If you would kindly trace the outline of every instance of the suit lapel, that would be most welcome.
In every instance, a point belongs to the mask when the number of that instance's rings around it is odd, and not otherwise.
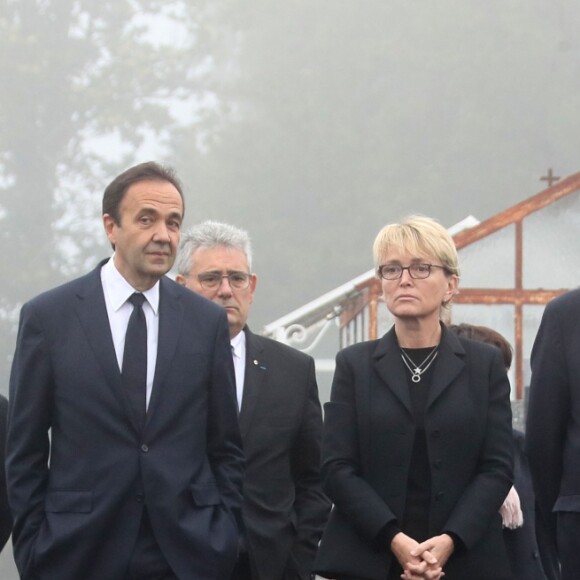
[[[376,370],[382,380],[401,402],[412,415],[412,409],[405,367],[400,355],[400,351],[393,326],[379,341],[373,355]]]
[[[155,409],[161,392],[161,385],[169,369],[177,347],[181,334],[183,306],[181,299],[169,280],[164,277],[160,279],[159,318],[159,326],[157,356],[152,391],[147,414],[147,423]]]
[[[241,436],[245,438],[252,423],[252,417],[255,411],[261,390],[265,382],[267,370],[267,365],[264,359],[263,347],[259,339],[246,327],[244,330],[246,337],[246,361],[242,402],[239,418]]]
[[[77,294],[77,301],[75,305],[75,309],[86,336],[87,340],[95,355],[107,380],[108,384],[124,409],[134,428],[138,433],[138,425],[136,417],[134,417],[121,380],[121,374],[116,356],[108,317],[100,274],[101,268],[105,262],[101,262],[98,267],[86,276],[86,284]]]
[[[435,364],[435,370],[429,396],[428,407],[444,392],[460,373],[463,369],[465,365],[463,358],[465,351],[458,338],[442,324],[442,332],[439,350],[438,359]]]

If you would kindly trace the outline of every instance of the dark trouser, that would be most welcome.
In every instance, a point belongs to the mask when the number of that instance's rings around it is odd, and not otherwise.
[[[137,539],[130,562],[126,580],[177,580],[177,576],[174,574],[166,560],[155,538],[146,509],[144,509]]]
[[[561,576],[562,580],[580,580],[580,513],[574,512],[557,512],[557,543],[558,551],[561,567]]]
[[[229,580],[252,580],[249,558],[247,552],[242,552],[239,556],[232,574]]]

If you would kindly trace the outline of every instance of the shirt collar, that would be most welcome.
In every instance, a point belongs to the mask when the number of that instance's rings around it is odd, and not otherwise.
[[[245,351],[245,347],[246,341],[245,332],[241,331],[234,337],[230,341],[233,351],[235,356],[241,359]]]
[[[109,261],[102,266],[101,273],[101,278],[103,283],[103,287],[115,312],[119,310],[132,294],[137,291],[130,285],[118,270],[114,263],[114,254]],[[159,305],[159,280],[153,287],[143,292],[143,294],[154,312],[157,316]]]

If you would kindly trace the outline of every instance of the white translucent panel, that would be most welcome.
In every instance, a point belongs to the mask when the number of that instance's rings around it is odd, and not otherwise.
[[[541,320],[542,315],[544,311],[544,305],[523,305],[523,343],[522,347],[523,353],[523,380],[524,388],[528,387],[530,383],[531,375],[530,358],[533,345]]]
[[[391,328],[394,323],[394,318],[388,310],[384,302],[381,300],[378,305],[378,337],[382,336]]]
[[[576,192],[526,217],[523,221],[523,286],[527,289],[543,288],[549,289],[572,288],[578,286],[580,278],[580,246],[579,242],[580,232],[580,193]]]
[[[489,327],[498,332],[513,346],[515,343],[515,307],[512,305],[490,305],[468,304],[455,304],[452,308],[451,323],[456,324],[465,323]],[[515,365],[512,366],[508,374],[512,388],[511,395],[514,400],[516,396],[515,387]]]
[[[494,233],[459,250],[459,261],[461,273],[460,287],[471,288],[513,288],[515,283],[515,226],[510,225]]]

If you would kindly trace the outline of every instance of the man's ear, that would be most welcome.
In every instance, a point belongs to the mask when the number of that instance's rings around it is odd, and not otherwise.
[[[254,296],[254,292],[255,292],[258,280],[258,278],[256,274],[252,274],[251,276],[250,285],[250,303],[253,303]]]
[[[186,285],[186,281],[185,277],[179,274],[178,273],[175,277],[175,281],[180,284],[185,286]]]
[[[115,240],[115,227],[116,225],[114,220],[111,215],[107,214],[103,214],[102,218],[104,227],[108,239],[114,246]]]

